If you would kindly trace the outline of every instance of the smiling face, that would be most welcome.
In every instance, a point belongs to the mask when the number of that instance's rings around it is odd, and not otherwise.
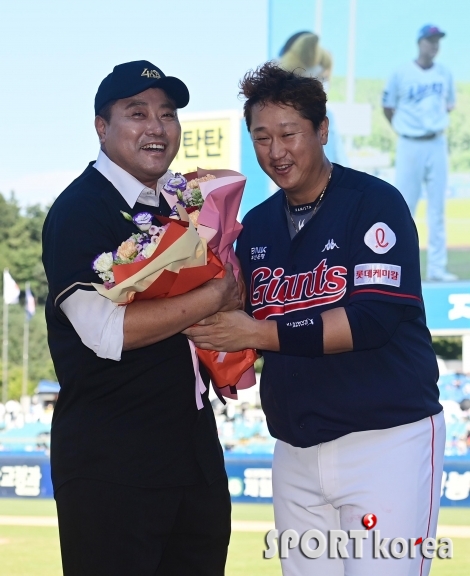
[[[112,106],[109,124],[98,115],[95,120],[95,125],[100,141],[103,150],[110,159],[133,176],[142,183],[150,188],[155,188],[158,179],[165,174],[178,151],[180,143],[181,129],[175,104],[162,89],[152,88],[129,98],[120,99]]]
[[[323,120],[316,132],[311,121],[302,117],[292,106],[270,103],[254,105],[252,109],[252,117],[250,129],[258,162],[265,173],[294,200],[295,198],[313,200],[310,196],[317,186],[318,177],[327,161],[324,155],[323,146],[328,141],[328,119]]]

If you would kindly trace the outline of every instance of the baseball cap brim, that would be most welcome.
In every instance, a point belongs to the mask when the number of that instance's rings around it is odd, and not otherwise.
[[[168,77],[157,80],[154,87],[157,87],[162,89],[175,101],[177,108],[182,108],[187,106],[189,102],[190,97],[188,88],[182,81],[175,77]]]
[[[422,40],[420,39],[439,38],[439,39],[447,35],[440,28],[436,26],[431,24],[432,25],[427,25],[422,27],[418,34],[418,41]]]
[[[150,88],[159,88],[165,91],[170,98],[173,99],[177,108],[184,108],[189,102],[189,92],[187,86],[179,79],[175,77],[167,76],[158,68],[149,62],[145,61],[139,61],[122,64],[115,67],[112,73],[107,76],[101,83],[98,89],[95,99],[95,113],[98,114],[101,109],[107,104],[112,101],[131,97],[145,91]]]
[[[175,102],[177,108],[184,108],[189,102],[189,98],[190,98],[188,89],[182,81],[175,77],[163,77],[165,78],[155,79],[142,85],[133,85],[131,88],[114,94],[112,99],[107,101],[128,98],[140,93],[150,88],[159,88],[165,91]],[[99,109],[107,103],[108,102],[103,102],[99,104]]]
[[[439,33],[435,33],[423,35],[419,37],[419,40],[423,39],[436,38],[443,38],[446,34],[443,32],[437,32]]]

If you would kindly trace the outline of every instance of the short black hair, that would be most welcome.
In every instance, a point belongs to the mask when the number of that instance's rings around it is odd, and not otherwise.
[[[272,103],[292,106],[302,117],[311,121],[315,130],[317,130],[326,117],[326,104],[327,98],[321,82],[317,78],[303,76],[283,69],[273,62],[267,62],[256,69],[248,71],[240,83],[240,94],[247,98],[244,107],[244,114],[248,130],[250,130],[252,118],[252,109],[254,105]]]
[[[109,124],[111,119],[112,108],[113,106],[117,101],[118,100],[112,100],[108,102],[98,111],[98,112],[97,116],[99,116],[104,119],[107,124]]]

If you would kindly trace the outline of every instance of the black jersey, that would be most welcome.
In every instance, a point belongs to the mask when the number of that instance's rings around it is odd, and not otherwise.
[[[137,203],[132,210],[121,195],[105,177],[91,166],[60,195],[48,214],[43,231],[43,259],[49,286],[46,314],[50,350],[61,389],[52,422],[51,452],[52,477],[55,490],[67,480],[78,477],[105,480],[138,487],[149,487],[192,484],[202,479],[201,470],[207,480],[211,481],[224,475],[224,464],[212,410],[205,393],[203,410],[197,411],[195,397],[195,377],[187,338],[180,333],[147,347],[122,352],[121,361],[100,358],[85,345],[60,307],[60,303],[77,289],[92,290],[91,282],[101,282],[91,268],[94,258],[102,252],[112,252],[137,229],[121,215],[120,210],[134,214],[150,210],[148,206]],[[169,207],[161,197],[161,208],[150,208],[153,213],[169,214]]]
[[[419,314],[412,320],[402,321],[387,344],[378,349],[327,355],[314,358],[287,355],[274,352],[264,352],[264,365],[261,381],[261,400],[272,436],[296,446],[306,447],[335,439],[351,432],[392,427],[416,421],[443,410],[438,401],[437,364],[425,318],[421,289],[417,232],[405,201],[395,188],[381,180],[360,172],[334,165],[331,183],[318,211],[291,241],[285,210],[285,197],[282,189],[250,211],[243,221],[244,228],[238,240],[237,249],[249,293],[247,311],[256,319],[287,320],[294,339],[297,329],[312,321],[315,315],[331,308],[343,306],[358,300],[377,300],[410,305],[419,309]]]

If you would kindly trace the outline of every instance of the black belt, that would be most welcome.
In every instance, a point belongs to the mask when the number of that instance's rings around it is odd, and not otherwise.
[[[403,135],[401,136],[408,139],[419,140],[430,140],[435,138],[441,135],[442,131],[438,132],[419,136],[415,136]]]

